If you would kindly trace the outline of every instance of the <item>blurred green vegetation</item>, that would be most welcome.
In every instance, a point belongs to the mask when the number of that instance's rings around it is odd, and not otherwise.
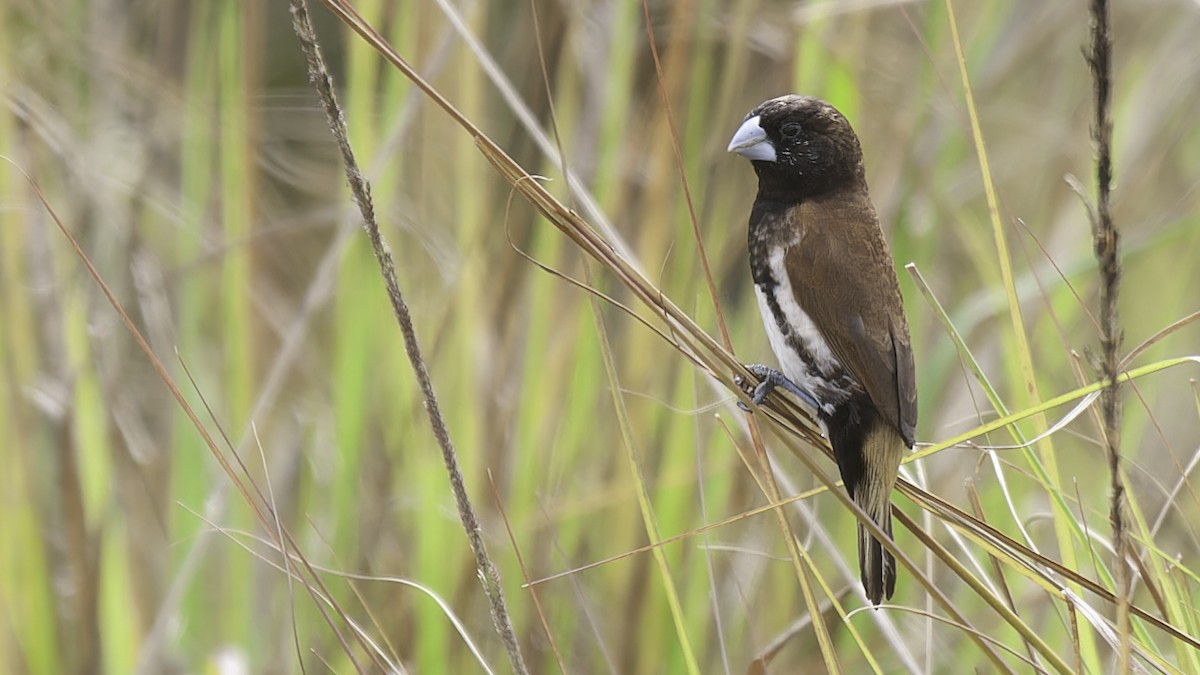
[[[172,672],[349,672],[353,666],[309,595],[289,583],[263,532],[16,169],[33,176],[196,407],[206,403],[256,479],[270,484],[276,510],[347,612],[406,672],[482,672],[467,638],[496,672],[508,669],[385,293],[291,28],[286,2],[10,0],[0,4],[0,224],[0,665],[2,673]],[[489,471],[531,578],[537,579],[633,550],[648,541],[587,294],[528,263],[522,254],[583,280],[584,257],[495,175],[467,136],[315,2],[313,12],[455,443],[533,673],[558,671],[492,494]],[[744,237],[755,177],[724,145],[744,114],[760,100],[793,90],[827,98],[850,117],[865,147],[869,183],[902,277],[918,367],[921,442],[938,442],[997,416],[903,264],[915,263],[1009,411],[1029,406],[944,4],[891,2],[725,3],[703,0],[649,5],[694,206],[736,352],[746,362],[771,361],[746,270]],[[598,216],[567,190],[555,149],[620,239],[665,294],[716,333],[639,3],[361,1],[354,5],[464,113],[589,220]],[[1092,186],[1091,81],[1083,55],[1089,23],[1083,3],[984,1],[955,5],[1042,398],[1094,381],[1096,279],[1087,209],[1067,178]],[[1200,308],[1200,40],[1196,8],[1144,0],[1116,4],[1115,213],[1125,250],[1121,305],[1126,351]],[[658,533],[673,537],[764,504],[734,445],[749,447],[729,394],[622,311],[603,305],[602,317]],[[1030,452],[963,447],[942,451],[906,467],[909,478],[969,511],[969,480],[991,525],[1111,588],[1106,461],[1090,411],[1053,434],[1054,481],[1040,480]],[[1155,372],[1127,388],[1122,444],[1142,566],[1133,601],[1196,637],[1200,499],[1188,476],[1200,445],[1194,365]],[[743,672],[805,609],[775,519],[759,514],[663,547],[691,651],[702,672]],[[654,557],[645,552],[536,586],[550,630],[570,672],[679,673],[687,659]],[[959,628],[926,619],[927,594],[902,570],[895,603],[912,609],[853,613],[851,620],[883,671],[961,672],[992,667]],[[1071,609],[1010,565],[1002,575],[1016,612],[1070,663],[1098,673],[1113,668],[1104,626],[1114,608],[1087,593]],[[817,569],[847,608],[860,607],[852,516],[822,494],[787,511]],[[928,557],[926,570],[980,631],[1025,656],[1022,640],[972,590]],[[1197,672],[1197,653],[1138,620],[1135,639],[1161,668]],[[814,632],[802,628],[772,662],[771,673],[822,669]],[[984,550],[928,518],[925,526],[976,573],[1001,583]],[[1190,324],[1151,345],[1132,365],[1200,353],[1200,329]],[[818,485],[781,446],[771,448],[785,495]],[[860,673],[869,663],[833,614],[826,616],[843,669]],[[1038,435],[1029,421],[978,441],[999,446]],[[593,266],[598,288],[634,305],[622,286]],[[899,531],[898,545],[921,560],[921,543]],[[533,10],[550,81],[542,78]],[[920,520],[924,513],[897,495],[897,506]]]

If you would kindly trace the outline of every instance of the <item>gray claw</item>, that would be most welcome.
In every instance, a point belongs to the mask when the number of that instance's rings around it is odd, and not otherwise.
[[[746,366],[748,370],[760,379],[760,383],[755,387],[751,399],[755,405],[760,405],[775,387],[780,387],[796,396],[807,405],[815,409],[820,409],[816,398],[809,392],[801,388],[789,379],[781,372],[761,364],[753,364]]]

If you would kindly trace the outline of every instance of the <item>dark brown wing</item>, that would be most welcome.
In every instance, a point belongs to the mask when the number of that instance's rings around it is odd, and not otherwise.
[[[801,239],[786,252],[785,263],[797,302],[819,327],[834,356],[862,385],[882,416],[898,429],[908,446],[913,445],[917,415],[915,372],[907,324],[893,262],[865,190],[860,193],[844,193],[819,202],[805,202],[789,210]],[[811,284],[804,280],[821,280]]]

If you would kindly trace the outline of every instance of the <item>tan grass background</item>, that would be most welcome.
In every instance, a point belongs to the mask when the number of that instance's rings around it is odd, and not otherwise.
[[[177,379],[185,362],[201,396],[271,497],[310,562],[376,580],[325,577],[341,605],[403,673],[505,671],[505,662],[390,310],[282,1],[5,0],[0,6],[0,155],[0,280],[0,672],[352,672],[353,666],[309,596],[289,583],[266,539],[16,168],[31,174]],[[520,252],[582,280],[584,256],[502,182],[463,132],[319,6],[311,7],[437,387],[532,672],[558,671],[487,480],[490,471],[530,576],[542,578],[642,547],[647,541],[587,294],[530,264]],[[744,242],[754,175],[723,148],[747,109],[766,97],[795,90],[828,98],[853,121],[865,149],[869,183],[900,269],[919,372],[922,442],[942,441],[998,416],[903,265],[914,262],[1010,412],[1029,407],[944,3],[652,2],[649,9],[697,218],[737,354],[747,362],[771,359],[750,290]],[[550,177],[549,189],[622,243],[664,293],[716,335],[639,4],[608,2],[369,2],[355,4],[413,65],[528,170]],[[1072,182],[1092,196],[1091,83],[1082,53],[1089,27],[1082,2],[962,2],[954,4],[1043,400],[1094,381],[1096,278],[1087,211]],[[802,621],[769,672],[806,672],[823,667],[777,523],[759,514],[665,546],[669,578],[646,552],[537,586],[550,631],[570,672],[685,673],[691,657],[702,672],[744,672],[792,622]],[[1200,6],[1143,0],[1115,4],[1115,219],[1123,234],[1122,316],[1127,350],[1200,309]],[[640,324],[608,305],[602,312],[654,518],[663,537],[689,532],[766,503],[735,447],[749,448],[731,397]],[[1089,410],[1030,452],[960,446],[908,465],[912,480],[969,511],[968,480],[989,523],[1109,587],[1108,481],[1097,422]],[[1135,584],[1134,602],[1196,637],[1198,495],[1188,475],[1200,445],[1194,363],[1153,371],[1126,389],[1123,447],[1144,577]],[[901,575],[894,609],[852,614],[860,645],[832,611],[826,617],[843,669],[956,673],[993,667],[959,629],[923,617],[935,609],[911,575]],[[1070,663],[1093,673],[1114,667],[1104,628],[1113,607],[1084,592],[1074,610],[1009,564],[1002,573],[1016,613]],[[787,510],[815,570],[847,609],[860,607],[851,515],[827,494]],[[981,632],[1029,659],[1026,644],[982,599],[929,556],[926,571]],[[1168,672],[1200,668],[1191,648],[1139,622],[1140,665]],[[981,548],[925,515],[925,527],[998,590],[999,574]],[[1132,366],[1199,354],[1200,331],[1190,324],[1155,342]],[[783,492],[797,494],[819,484],[768,435]],[[1029,420],[977,441],[999,447],[1039,433]],[[593,266],[597,288],[636,305],[617,281]],[[555,132],[581,193],[569,195],[555,151]],[[680,597],[682,629],[673,620],[666,585]],[[900,533],[899,546],[922,558],[922,546]],[[898,496],[898,506],[921,521],[923,512]],[[1051,482],[1034,465],[1053,457]]]

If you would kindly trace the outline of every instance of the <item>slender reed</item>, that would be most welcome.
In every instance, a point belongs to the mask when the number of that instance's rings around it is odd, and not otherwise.
[[[498,570],[489,557],[479,524],[467,492],[452,440],[439,406],[426,363],[422,356],[411,315],[402,295],[391,250],[383,238],[376,219],[368,181],[359,169],[349,138],[344,114],[336,99],[329,74],[314,32],[304,0],[292,0],[291,7],[294,30],[300,41],[307,60],[309,79],[318,93],[342,155],[352,196],[363,217],[363,227],[369,238],[383,277],[390,302],[404,338],[405,348],[419,385],[432,430],[441,450],[461,521],[476,561],[478,574],[489,598],[494,626],[505,645],[514,673],[528,673],[506,606]]]
[[[1094,82],[1095,118],[1091,133],[1096,146],[1097,205],[1093,223],[1094,250],[1100,273],[1101,370],[1107,385],[1101,393],[1101,411],[1105,444],[1111,479],[1110,513],[1117,583],[1117,629],[1120,640],[1118,672],[1129,672],[1131,652],[1129,616],[1130,569],[1126,563],[1127,537],[1124,515],[1125,489],[1121,471],[1120,440],[1121,408],[1119,375],[1121,371],[1119,354],[1122,338],[1117,305],[1121,272],[1119,253],[1119,234],[1113,221],[1110,206],[1112,174],[1111,141],[1112,130],[1111,105],[1112,75],[1110,12],[1107,0],[1093,0],[1090,4],[1092,44],[1088,58]]]

